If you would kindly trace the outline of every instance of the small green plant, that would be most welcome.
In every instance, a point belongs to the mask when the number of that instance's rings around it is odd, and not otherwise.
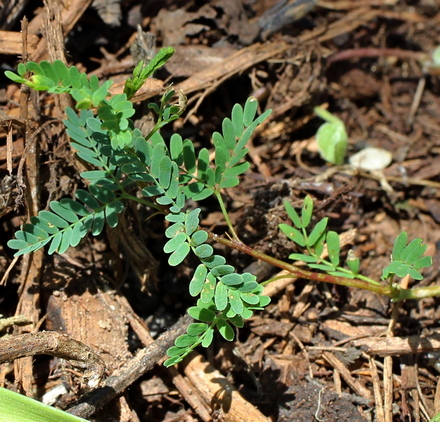
[[[125,93],[109,97],[110,80],[100,86],[96,78],[88,79],[73,67],[67,68],[60,60],[53,63],[43,62],[38,65],[32,62],[19,66],[18,75],[7,71],[7,76],[36,90],[46,89],[54,93],[69,92],[75,100],[79,115],[72,109],[66,109],[65,126],[79,157],[98,169],[82,172],[80,176],[88,181],[88,190],[76,190],[76,200],[68,198],[50,202],[50,210],[42,210],[17,232],[14,239],[8,242],[9,247],[19,250],[18,255],[35,251],[47,245],[49,255],[56,251],[63,253],[71,246],[76,246],[89,231],[95,236],[101,233],[106,222],[110,227],[115,227],[127,200],[136,201],[162,212],[169,224],[164,235],[169,239],[163,250],[170,255],[168,263],[173,266],[179,265],[191,251],[200,261],[190,285],[190,295],[199,298],[196,306],[189,309],[189,314],[199,322],[190,325],[186,334],[177,339],[174,347],[168,351],[169,358],[164,365],[169,366],[180,361],[198,345],[207,347],[211,344],[215,328],[227,341],[235,338],[232,326],[241,327],[254,311],[263,309],[271,300],[262,294],[263,288],[251,273],[238,274],[234,268],[207,243],[209,233],[199,228],[200,207],[190,211],[184,209],[188,200],[200,201],[214,195],[225,210],[220,190],[238,185],[240,175],[248,169],[249,163],[242,160],[248,152],[245,146],[258,125],[266,119],[270,110],[256,118],[258,103],[251,97],[242,108],[239,104],[233,107],[231,119],[223,120],[222,133],[213,133],[215,156],[214,163],[210,163],[209,152],[205,147],[196,153],[193,142],[175,133],[167,143],[159,133],[159,129],[179,117],[183,107],[171,103],[175,91],[166,90],[159,104],[148,105],[158,116],[154,129],[145,138],[130,119],[135,110],[129,99],[149,76],[171,56],[172,49],[163,49],[145,68],[141,62],[125,85]],[[136,185],[142,190],[143,199],[131,194]],[[33,74],[26,79],[26,72]],[[97,109],[95,117],[92,107]],[[231,232],[236,236],[231,225]]]
[[[304,201],[300,216],[288,201],[284,203],[286,211],[294,226],[283,223],[279,225],[281,231],[291,240],[305,250],[303,253],[291,253],[289,259],[303,261],[310,268],[322,271],[330,275],[362,280],[374,285],[381,286],[379,282],[359,274],[360,264],[359,258],[350,250],[345,261],[346,267],[341,265],[341,244],[339,234],[334,231],[327,230],[328,218],[326,217],[313,224],[309,233],[308,229],[312,222],[313,204],[311,197],[307,196]],[[387,280],[392,287],[395,276],[402,278],[408,275],[416,280],[422,280],[423,276],[418,270],[432,265],[432,257],[424,256],[427,246],[422,243],[422,239],[418,238],[414,239],[408,244],[407,233],[402,231],[395,240],[390,263],[387,267],[383,269],[382,280]],[[326,248],[328,259],[321,257]]]
[[[20,64],[17,74],[6,72],[7,76],[34,89],[70,93],[75,100],[79,115],[74,109],[67,109],[65,123],[72,147],[81,159],[95,169],[81,173],[89,188],[76,190],[76,200],[68,198],[50,202],[50,210],[42,210],[18,231],[8,245],[17,251],[16,256],[35,251],[47,245],[49,253],[63,253],[71,246],[77,246],[88,233],[99,236],[105,225],[115,227],[127,201],[135,201],[163,214],[168,226],[164,233],[167,239],[164,250],[169,256],[168,263],[172,266],[180,265],[191,252],[200,261],[189,285],[189,293],[198,301],[187,311],[197,322],[189,325],[186,334],[177,338],[173,347],[168,350],[167,367],[178,363],[197,346],[209,347],[217,330],[226,340],[234,340],[234,327],[242,327],[246,319],[269,304],[270,299],[263,294],[263,285],[250,273],[240,274],[206,242],[210,239],[287,270],[296,277],[366,289],[391,297],[394,301],[440,295],[440,286],[403,289],[393,279],[409,275],[418,281],[422,277],[419,270],[432,264],[431,258],[422,256],[427,249],[418,238],[407,244],[407,235],[403,232],[396,240],[390,265],[384,269],[382,283],[359,274],[360,261],[351,251],[343,263],[339,234],[327,230],[328,218],[313,224],[313,200],[306,196],[300,215],[287,201],[284,208],[294,225],[280,224],[280,230],[304,251],[290,255],[290,259],[303,261],[310,270],[270,257],[243,244],[234,231],[222,198],[222,190],[239,185],[239,178],[251,165],[244,160],[248,151],[246,145],[256,128],[270,115],[270,110],[257,117],[258,104],[255,98],[249,98],[243,106],[233,106],[231,117],[223,119],[222,132],[213,133],[214,159],[211,163],[209,149],[203,148],[196,152],[193,142],[175,133],[167,141],[160,135],[160,129],[182,115],[185,100],[182,93],[178,104],[173,103],[174,91],[167,89],[158,104],[148,104],[157,115],[156,125],[146,137],[133,124],[134,107],[129,100],[151,74],[171,57],[173,49],[165,48],[146,66],[141,62],[127,82],[123,94],[109,96],[110,80],[100,85],[95,77],[88,78],[74,67],[68,68],[60,61]],[[338,164],[343,161],[347,142],[345,130],[341,121],[323,110],[316,110],[327,122],[317,133],[321,136],[330,131],[330,138],[321,144],[321,153],[326,160]],[[188,200],[200,202],[212,196],[217,199],[231,233],[231,240],[200,229],[200,207],[189,211],[186,207]],[[140,198],[132,192],[138,188],[142,194]],[[326,248],[329,258],[322,258]]]
[[[348,138],[344,123],[338,118],[326,110],[320,107],[315,107],[314,111],[320,118],[326,121],[326,123],[322,124],[318,130],[316,136],[319,151],[323,159],[330,163],[338,165],[342,165],[344,160],[348,143]]]

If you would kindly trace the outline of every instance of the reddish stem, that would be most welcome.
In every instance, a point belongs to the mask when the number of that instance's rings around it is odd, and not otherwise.
[[[328,283],[358,288],[374,292],[378,294],[388,296],[395,301],[406,299],[420,299],[429,297],[440,296],[440,286],[432,286],[408,289],[404,289],[396,285],[377,285],[358,279],[351,279],[343,277],[330,275],[325,273],[320,273],[303,270],[293,265],[272,257],[256,250],[238,241],[224,238],[215,234],[209,233],[209,237],[215,241],[231,248],[245,253],[255,258],[269,263],[277,267],[285,270],[297,277],[315,281]]]

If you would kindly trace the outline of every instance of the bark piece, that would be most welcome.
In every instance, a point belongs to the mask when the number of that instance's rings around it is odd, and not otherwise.
[[[257,409],[243,398],[230,382],[218,371],[214,368],[199,354],[192,354],[185,362],[184,371],[185,375],[203,397],[205,402],[210,406],[213,412],[217,413],[222,421],[229,422],[246,422],[250,421],[255,422],[265,422],[269,420]]]
[[[22,51],[22,35],[20,32],[6,31],[0,31],[0,54],[21,55]],[[31,54],[36,47],[39,41],[39,36],[30,34],[28,37],[28,49]]]
[[[358,347],[370,355],[375,355],[383,357],[388,356],[395,356],[407,354],[423,353],[436,352],[440,351],[440,334],[432,334],[430,335],[416,335],[408,337],[392,337],[388,338],[370,337],[351,341],[351,345]]]
[[[127,329],[123,309],[112,296],[114,292],[104,292],[96,290],[96,286],[90,285],[83,285],[74,290],[68,288],[61,292],[55,292],[55,295],[51,296],[48,303],[48,318],[49,326],[52,330],[61,331],[89,346],[102,358],[110,372],[121,366],[121,364],[129,359],[131,355],[127,347]]]
[[[109,377],[102,387],[98,388],[85,397],[79,404],[69,409],[68,412],[83,418],[88,418],[105,405],[124,391],[128,387],[140,377],[152,369],[156,363],[166,356],[166,350],[173,345],[176,338],[184,333],[188,325],[192,319],[187,314],[167,331],[160,336],[156,341],[149,346],[139,351],[135,357],[131,359]]]
[[[0,340],[0,363],[11,361],[18,358],[43,354],[54,356],[65,359],[76,361],[76,366],[90,369],[88,376],[96,384],[102,376],[104,372],[104,365],[101,359],[95,354],[91,348],[80,342],[66,335],[51,331],[29,333],[15,336],[11,336]]]

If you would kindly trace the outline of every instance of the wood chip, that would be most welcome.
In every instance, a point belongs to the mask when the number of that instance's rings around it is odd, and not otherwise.
[[[21,32],[5,31],[0,31],[0,54],[21,55],[22,51],[22,36]],[[31,54],[34,51],[39,41],[39,36],[30,34],[28,37],[28,49]]]
[[[263,414],[243,398],[228,380],[218,371],[207,362],[204,359],[201,355],[191,355],[191,358],[185,362],[184,372],[187,377],[203,397],[205,401],[218,416],[221,421],[228,422],[267,422],[268,420]]]

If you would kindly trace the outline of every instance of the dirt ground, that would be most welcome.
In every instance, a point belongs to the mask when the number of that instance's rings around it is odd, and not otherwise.
[[[50,201],[72,196],[82,186],[81,166],[71,149],[61,121],[68,99],[40,93],[24,103],[19,87],[0,75],[1,128],[0,159],[0,314],[16,318],[0,326],[3,335],[31,334],[24,358],[0,364],[0,385],[40,398],[55,390],[49,403],[96,421],[372,421],[387,422],[428,421],[440,408],[440,323],[440,297],[394,303],[372,292],[290,278],[270,291],[272,304],[249,320],[232,343],[217,337],[209,350],[200,349],[180,366],[167,369],[161,365],[165,350],[189,320],[175,324],[193,302],[187,288],[197,262],[189,258],[177,268],[169,268],[162,250],[164,222],[150,210],[128,205],[118,227],[96,237],[88,236],[77,248],[49,256],[43,250],[16,260],[6,243],[27,217],[47,208]],[[176,131],[193,140],[198,147],[213,148],[210,137],[237,102],[243,104],[251,94],[259,99],[261,111],[271,108],[273,113],[249,143],[251,165],[240,185],[225,192],[226,205],[243,242],[255,249],[285,261],[296,248],[277,228],[287,219],[282,202],[286,199],[299,208],[306,194],[315,199],[315,220],[330,217],[330,228],[346,239],[345,254],[350,248],[361,260],[361,273],[378,281],[389,262],[394,238],[404,229],[410,238],[422,237],[435,264],[425,270],[423,281],[401,280],[411,286],[432,286],[438,283],[440,256],[440,67],[435,67],[431,53],[440,43],[439,0],[305,0],[294,2],[268,0],[142,1],[137,0],[41,2],[8,0],[0,6],[0,55],[2,71],[15,69],[21,55],[35,61],[60,59],[104,80],[125,81],[137,61],[152,53],[147,40],[139,41],[139,28],[154,35],[152,46],[174,46],[177,54],[154,78],[137,105],[136,125],[148,125],[147,102],[154,101],[168,84],[184,91],[189,100],[185,115],[163,133],[165,137]],[[322,122],[313,112],[315,106],[326,107],[344,122],[349,136],[348,157],[369,145],[390,151],[393,162],[384,170],[368,171],[326,164],[317,151],[315,134]],[[261,281],[278,275],[280,270],[213,243],[239,271],[253,271]],[[217,204],[202,203],[203,228],[222,236],[228,230]],[[3,357],[19,346],[12,337],[1,338],[0,353]],[[78,341],[69,360],[60,351],[72,338]],[[92,382],[95,373],[104,374],[105,386]],[[26,47],[21,31],[28,32]],[[98,357],[90,357],[88,345]]]

